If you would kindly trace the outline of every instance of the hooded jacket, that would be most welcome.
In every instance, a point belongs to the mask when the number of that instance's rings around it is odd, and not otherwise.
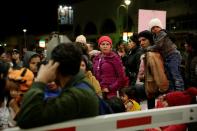
[[[30,60],[32,57],[33,56],[37,54],[36,52],[31,51],[27,51],[24,56],[23,61],[24,66],[23,64],[23,66],[27,68],[29,68],[29,64]]]
[[[121,88],[128,86],[128,83],[129,81],[124,71],[122,62],[120,58],[116,53],[112,52],[106,55],[100,54],[96,56],[95,57],[93,61],[93,70],[96,78],[99,82],[101,87],[101,89],[106,88],[108,88],[109,92],[105,95],[107,95],[107,98],[112,98],[110,97],[116,96],[117,91]]]

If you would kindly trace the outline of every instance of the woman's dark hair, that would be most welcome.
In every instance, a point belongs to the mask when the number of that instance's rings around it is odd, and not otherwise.
[[[114,113],[119,113],[127,111],[126,110],[125,106],[123,102],[120,98],[116,97],[112,97],[112,98],[106,100],[106,101],[110,106]]]
[[[140,46],[139,43],[138,37],[138,33],[136,32],[134,32],[132,36],[131,35],[130,40],[134,42],[136,45],[136,46]]]
[[[119,93],[120,93],[120,97],[121,96],[125,94],[127,95],[129,99],[133,99],[136,100],[137,96],[136,97],[136,92],[135,88],[132,88],[128,87],[130,88],[125,87],[127,88],[122,88]]]
[[[58,72],[65,76],[70,75],[76,75],[79,71],[82,58],[82,53],[81,49],[77,47],[75,43],[64,43],[60,44],[54,48],[51,54],[51,59],[55,61],[55,62],[59,62],[60,64],[58,68]]]
[[[82,59],[86,65],[86,71],[92,70],[92,64],[88,57],[89,56],[83,55],[82,54]]]
[[[138,38],[143,37],[144,37],[149,40],[150,44],[153,45],[154,43],[153,39],[153,35],[150,31],[146,30],[143,31],[142,31],[138,34]]]
[[[195,49],[196,52],[197,48],[197,35],[190,33],[185,37],[185,42],[194,49]]]

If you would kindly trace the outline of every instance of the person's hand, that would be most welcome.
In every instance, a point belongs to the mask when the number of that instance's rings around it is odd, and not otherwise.
[[[109,89],[107,88],[103,88],[102,91],[105,92],[109,92]]]
[[[143,85],[145,83],[138,81],[137,80],[136,85]]]
[[[47,84],[48,89],[52,91],[54,91],[58,89],[59,88],[54,81],[52,82]]]
[[[55,80],[56,76],[57,66],[58,68],[59,64],[58,62],[54,62],[53,60],[50,60],[48,64],[44,65],[41,65],[41,66],[38,72],[37,76],[35,80],[36,81],[42,82],[46,84],[51,82]]]
[[[20,108],[16,100],[15,99],[11,99],[9,103],[9,107],[11,107],[16,114],[19,112]]]

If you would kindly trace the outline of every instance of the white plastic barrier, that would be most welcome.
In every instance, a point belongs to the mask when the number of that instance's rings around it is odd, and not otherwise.
[[[169,125],[184,123],[188,123],[197,122],[197,104],[193,105],[181,106],[174,107],[171,107],[159,109],[146,110],[134,112],[130,112],[122,113],[107,115],[99,116],[91,118],[82,119],[74,120],[66,122],[50,125],[37,128],[33,128],[28,130],[29,131],[40,131],[44,130],[57,131],[117,131],[130,131],[143,129],[155,127],[159,127]],[[4,131],[18,131],[22,129],[17,128],[13,128],[11,129],[7,129]]]

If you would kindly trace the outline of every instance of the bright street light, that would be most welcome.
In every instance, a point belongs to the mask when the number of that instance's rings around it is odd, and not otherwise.
[[[23,29],[24,34],[27,30],[28,29]]]
[[[126,38],[127,43],[128,41],[128,37],[130,32],[129,31],[128,26],[129,12],[129,8],[128,8],[131,3],[132,0],[124,0],[124,4],[120,4],[122,5],[118,6],[117,11],[117,16],[118,30],[118,35],[120,35],[120,34],[119,19],[118,21],[119,17],[119,10],[122,6],[123,7],[126,9],[127,16],[126,17],[126,35],[127,33]],[[124,35],[125,37],[125,32]]]
[[[132,0],[124,0],[124,2],[127,6],[130,5],[131,1]]]

